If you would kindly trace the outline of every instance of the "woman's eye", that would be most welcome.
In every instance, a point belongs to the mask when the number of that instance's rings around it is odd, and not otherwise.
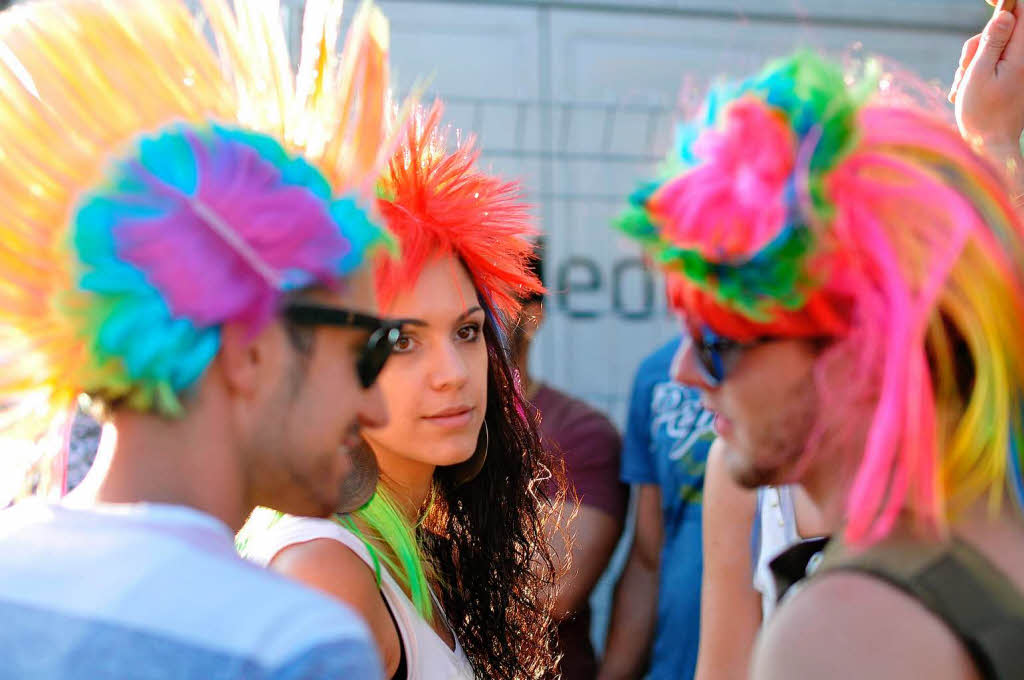
[[[409,336],[403,335],[398,338],[392,351],[400,353],[410,351],[414,345],[414,340]]]
[[[457,332],[457,337],[461,340],[467,342],[473,342],[478,338],[480,331],[480,326],[475,323],[471,324],[467,324],[459,328]]]

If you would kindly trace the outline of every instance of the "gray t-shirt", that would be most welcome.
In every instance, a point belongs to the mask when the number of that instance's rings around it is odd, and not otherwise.
[[[232,533],[221,521],[186,507],[148,504],[114,505],[82,510],[30,500],[0,512],[0,677],[28,679],[229,680],[379,679],[383,673],[366,627],[350,610],[306,588],[245,562],[234,553]]]

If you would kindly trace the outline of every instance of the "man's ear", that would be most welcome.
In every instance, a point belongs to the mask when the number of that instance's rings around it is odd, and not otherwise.
[[[247,324],[228,322],[221,327],[221,346],[218,358],[227,389],[244,397],[255,395],[262,385],[267,384],[267,377],[274,369],[275,364],[281,360],[279,346],[275,346],[275,341],[279,341],[277,324],[272,323],[255,335]]]

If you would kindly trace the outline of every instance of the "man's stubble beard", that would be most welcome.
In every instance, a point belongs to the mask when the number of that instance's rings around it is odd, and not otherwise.
[[[799,381],[779,400],[785,406],[780,418],[773,421],[752,438],[754,450],[742,458],[744,465],[739,467],[733,466],[733,475],[736,483],[745,488],[752,489],[762,486],[778,485],[800,481],[792,477],[807,449],[807,445],[818,419],[819,404],[816,390],[808,388],[808,382]]]

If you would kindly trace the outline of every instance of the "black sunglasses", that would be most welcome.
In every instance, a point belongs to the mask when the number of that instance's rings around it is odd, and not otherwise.
[[[349,310],[310,303],[293,303],[286,306],[283,311],[284,317],[294,324],[306,326],[316,326],[320,325],[364,329],[370,331],[370,336],[357,361],[357,373],[364,389],[372,386],[378,377],[401,334],[401,323]]]

